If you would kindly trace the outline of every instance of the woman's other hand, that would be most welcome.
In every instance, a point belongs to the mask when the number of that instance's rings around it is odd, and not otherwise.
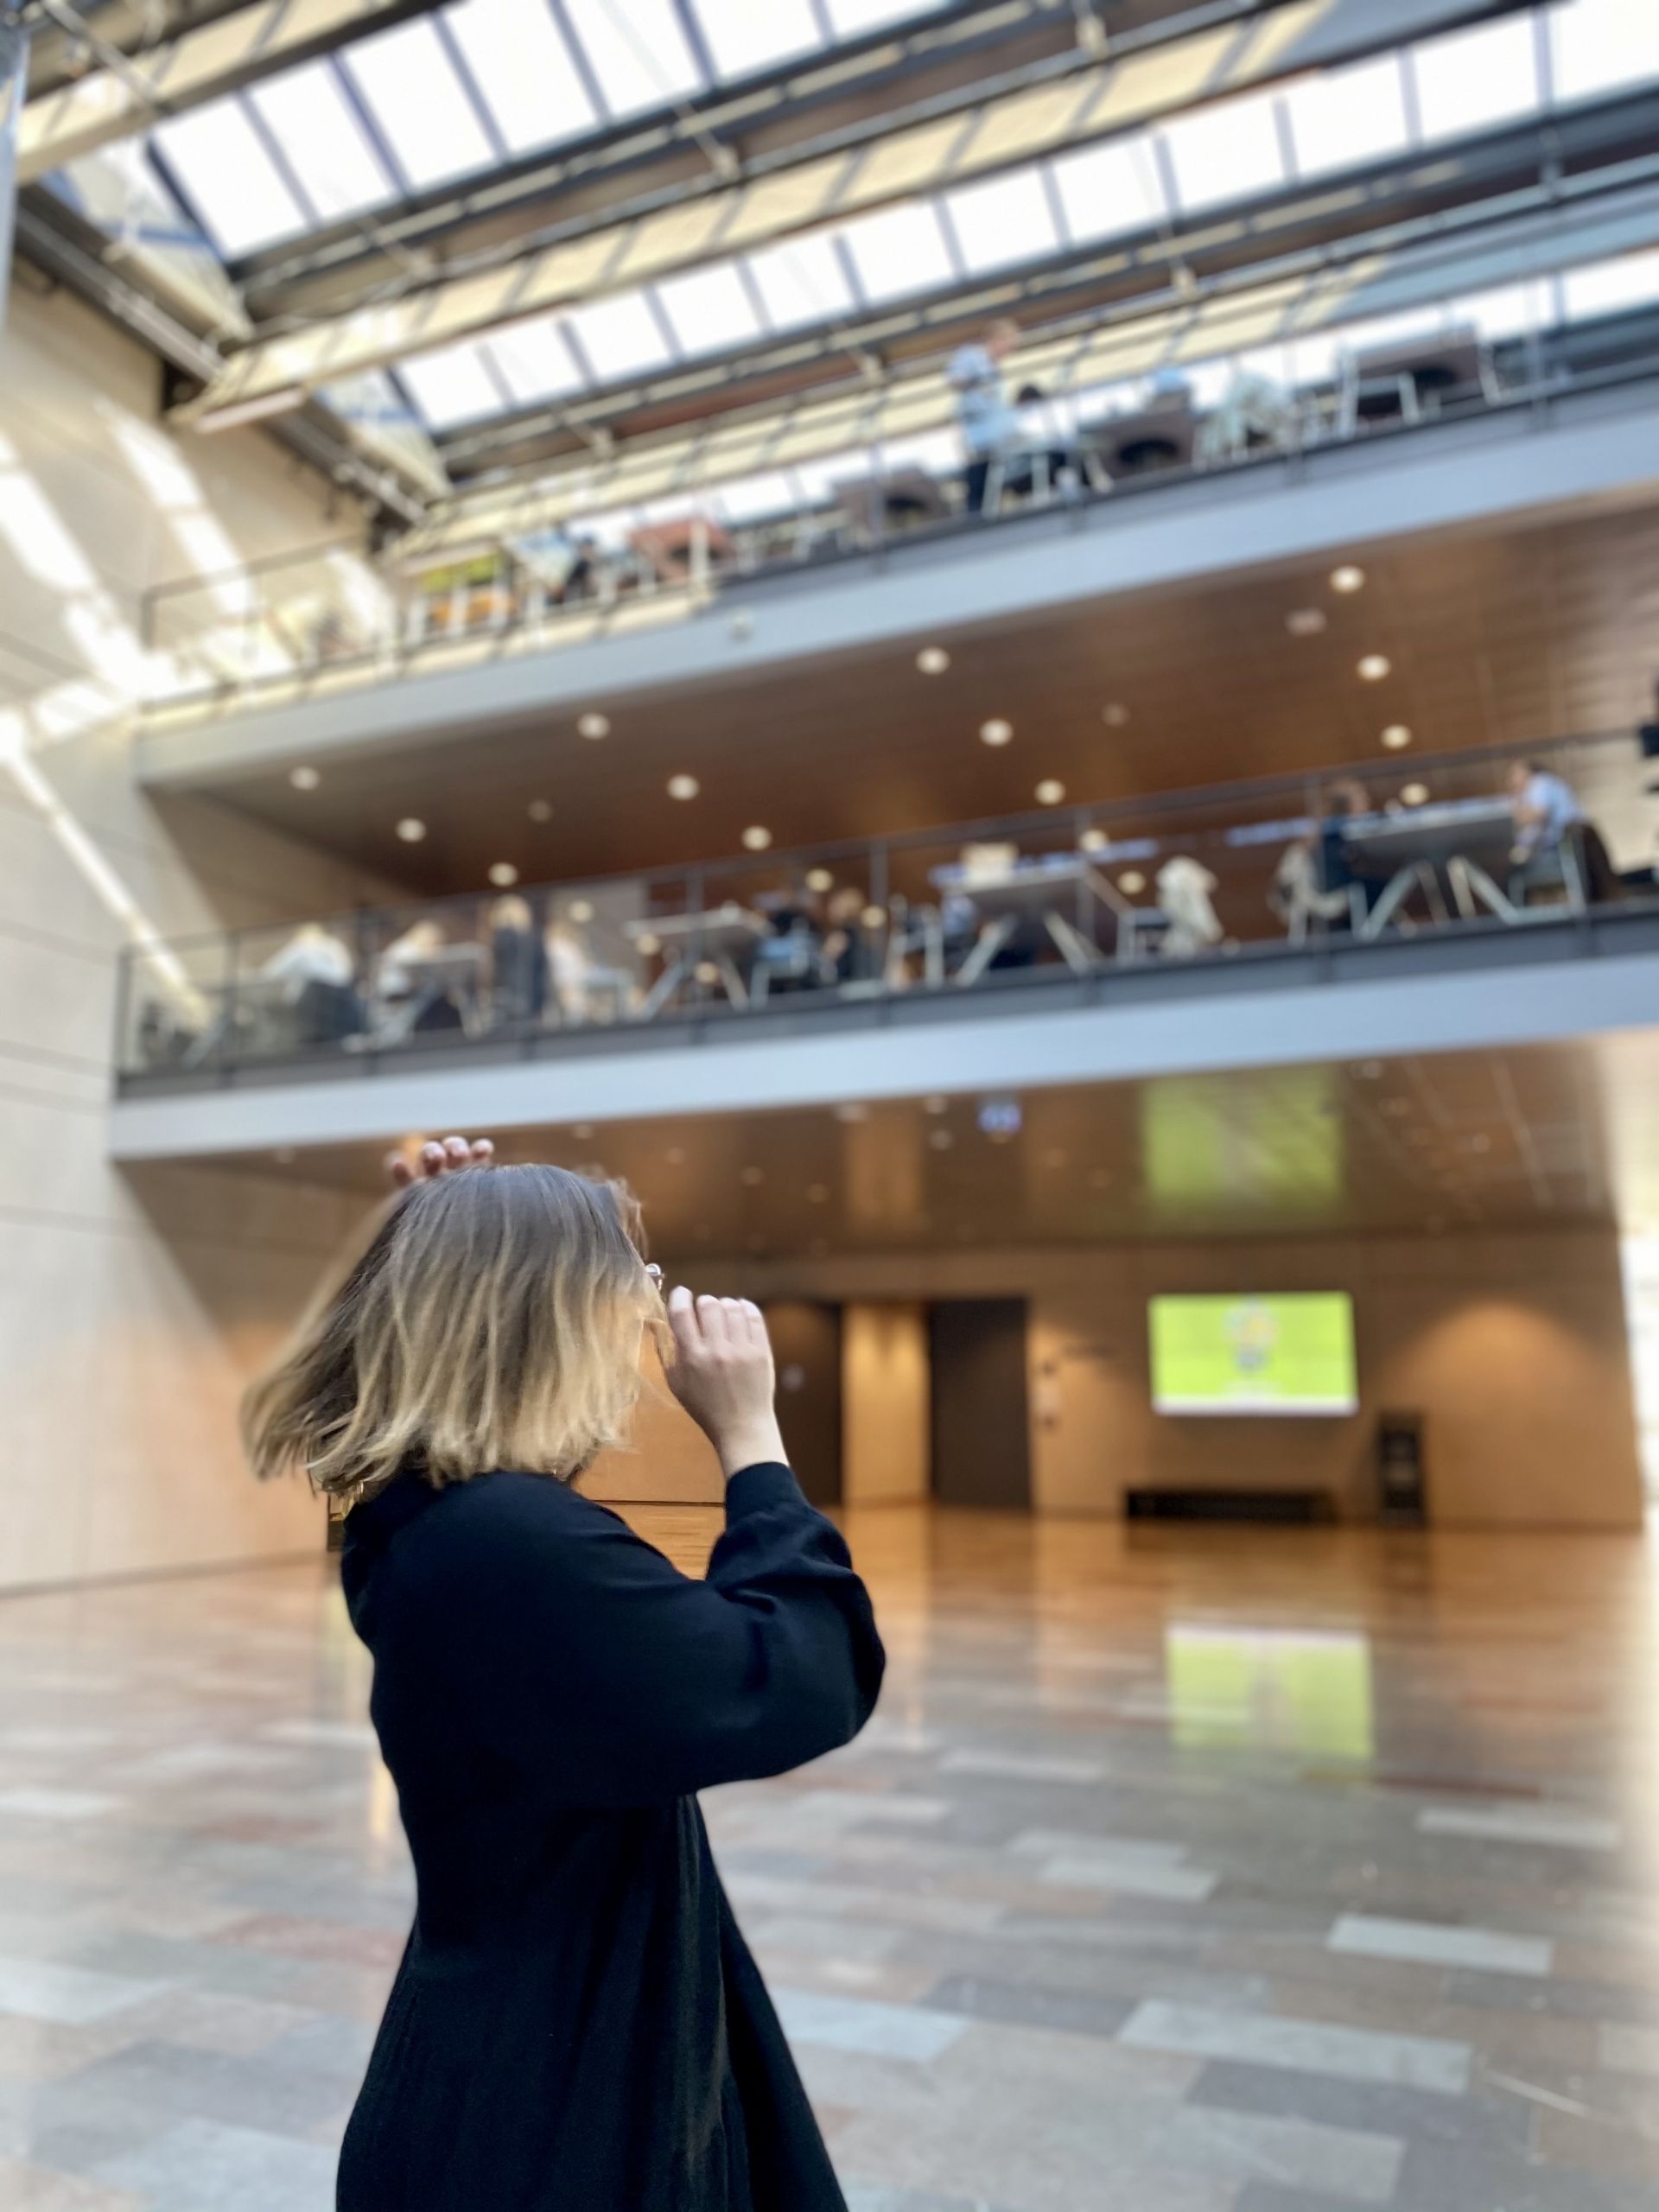
[[[772,1353],[764,1319],[756,1305],[746,1300],[698,1296],[682,1285],[672,1291],[666,1306],[677,1355],[668,1376],[674,1395],[710,1439],[728,1478],[745,1466],[786,1459],[774,1406],[775,1377]]]
[[[486,1166],[493,1163],[494,1145],[488,1138],[469,1141],[461,1135],[452,1135],[442,1141],[428,1141],[412,1161],[398,1152],[389,1155],[385,1163],[390,1179],[395,1188],[404,1188],[417,1181],[434,1179],[448,1173],[470,1166]]]

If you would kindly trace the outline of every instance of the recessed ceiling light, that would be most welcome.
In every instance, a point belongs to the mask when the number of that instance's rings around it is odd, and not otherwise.
[[[666,787],[669,797],[677,801],[691,801],[699,795],[700,785],[696,777],[681,772],[670,778]]]
[[[711,960],[705,960],[697,963],[693,972],[696,981],[705,986],[712,986],[722,980],[721,969],[716,963]]]
[[[1430,796],[1427,785],[1419,781],[1414,781],[1402,787],[1400,795],[1402,802],[1408,807],[1417,807],[1425,804]]]
[[[1012,724],[1005,719],[993,717],[982,724],[979,734],[982,742],[992,747],[1000,747],[1007,745],[1013,740],[1014,731]]]
[[[951,1148],[955,1141],[952,1134],[948,1128],[937,1128],[929,1132],[928,1142],[934,1149],[944,1150]]]
[[[1125,872],[1118,880],[1118,888],[1127,896],[1135,897],[1146,889],[1146,877],[1141,871],[1132,869]]]
[[[746,849],[754,851],[765,850],[772,845],[772,838],[770,830],[762,825],[755,824],[746,828],[741,834],[741,842]]]
[[[594,918],[594,909],[591,902],[584,899],[579,899],[572,901],[567,911],[569,918],[579,925],[589,922]]]
[[[1102,710],[1102,720],[1109,727],[1120,728],[1128,724],[1129,718],[1129,709],[1121,702],[1113,702],[1106,704]]]
[[[608,717],[600,712],[588,712],[580,716],[577,725],[579,734],[585,739],[594,741],[602,740],[610,734],[611,724]]]
[[[822,1183],[817,1183],[807,1186],[805,1195],[809,1202],[815,1205],[826,1203],[830,1199],[830,1192],[829,1187]]]
[[[538,823],[543,823],[551,819],[554,811],[551,803],[544,798],[537,798],[530,801],[527,810],[529,818]]]
[[[938,1116],[949,1111],[949,1099],[943,1094],[933,1094],[924,1101],[925,1110],[931,1115]]]
[[[836,1116],[844,1123],[861,1123],[868,1119],[868,1107],[861,1102],[846,1102],[835,1108]]]
[[[661,939],[655,932],[645,931],[635,936],[634,943],[638,950],[643,955],[649,957],[657,954],[661,949]]]
[[[1380,1080],[1384,1071],[1383,1064],[1380,1059],[1371,1058],[1358,1064],[1354,1071],[1360,1078],[1369,1081]]]
[[[1364,570],[1357,565],[1344,564],[1338,567],[1332,573],[1330,579],[1332,588],[1339,593],[1346,594],[1356,593],[1363,588],[1366,580]]]
[[[572,1134],[575,1138],[580,1141],[590,1141],[594,1134],[594,1125],[587,1122],[573,1125]]]
[[[806,888],[816,893],[826,893],[834,888],[835,879],[831,871],[825,868],[818,867],[808,870],[804,879]]]
[[[507,861],[499,861],[491,865],[487,872],[490,883],[503,889],[514,886],[519,880],[519,872],[516,866]]]
[[[880,929],[887,925],[888,918],[887,910],[879,904],[872,903],[865,905],[861,912],[861,922],[865,928],[871,930]]]
[[[311,791],[318,788],[321,779],[320,772],[313,766],[299,766],[290,771],[289,780],[294,788],[302,791]]]
[[[427,832],[425,823],[416,817],[404,817],[396,824],[396,835],[401,841],[412,843],[420,842],[425,838]]]
[[[1385,748],[1391,750],[1402,750],[1409,747],[1413,741],[1413,733],[1409,727],[1402,724],[1395,724],[1385,728],[1382,734],[1382,742]]]
[[[1067,1163],[1068,1155],[1064,1149],[1058,1147],[1051,1147],[1046,1151],[1042,1156],[1044,1166],[1053,1169],[1063,1166]]]
[[[1362,658],[1357,665],[1357,673],[1361,679],[1367,682],[1379,682],[1387,678],[1391,672],[1391,663],[1388,657],[1380,653],[1371,653]]]
[[[1057,779],[1049,778],[1039,781],[1036,786],[1034,795],[1039,804],[1046,805],[1058,805],[1065,798],[1065,785]]]
[[[917,654],[916,664],[919,671],[926,675],[934,676],[946,672],[950,664],[950,656],[944,647],[929,646],[922,649]]]
[[[1113,1179],[1111,1171],[1103,1167],[1096,1167],[1090,1171],[1089,1179],[1091,1185],[1096,1188],[1103,1188],[1109,1186]]]
[[[1316,607],[1294,609],[1286,617],[1286,626],[1293,636],[1304,637],[1319,634],[1327,627],[1327,619],[1323,610]]]
[[[1090,852],[1098,852],[1106,849],[1109,842],[1107,834],[1098,828],[1091,828],[1083,832],[1079,841],[1080,849]]]
[[[764,1171],[757,1166],[750,1165],[743,1167],[740,1173],[740,1181],[747,1186],[756,1187],[764,1182]]]

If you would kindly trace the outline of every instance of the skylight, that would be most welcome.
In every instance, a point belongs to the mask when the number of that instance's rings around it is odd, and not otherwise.
[[[1590,265],[1568,273],[1562,283],[1568,318],[1575,320],[1616,313],[1659,302],[1659,250],[1651,250]]]
[[[1422,135],[1429,140],[1459,135],[1535,111],[1539,99],[1534,25],[1529,15],[1521,15],[1420,43],[1412,51]]]
[[[1274,187],[1285,180],[1285,165],[1271,94],[1254,93],[1222,102],[1168,123],[1160,133],[1172,160],[1181,207],[1197,211]]]
[[[1291,126],[1298,173],[1311,177],[1385,156],[1406,148],[1409,139],[1400,56],[1388,54],[1363,63],[1301,79],[1288,86],[1282,99]]]
[[[898,204],[843,226],[840,233],[851,252],[864,293],[872,302],[881,302],[946,283],[954,272],[935,210],[925,201]]]
[[[231,258],[245,254],[305,226],[306,217],[244,111],[234,99],[221,99],[192,110],[157,127],[152,141],[208,227],[220,251]]]
[[[448,11],[448,22],[505,144],[514,152],[528,152],[591,128],[595,112],[568,48],[544,0],[465,0]]]
[[[1647,0],[1567,0],[1553,11],[1551,24],[1552,61],[1557,97],[1567,100],[1586,98],[1624,84],[1659,75],[1659,14]]]
[[[854,303],[843,265],[831,238],[825,232],[804,234],[748,256],[747,265],[774,327],[782,330],[829,319],[850,308]]]
[[[662,282],[657,288],[658,298],[666,312],[682,350],[689,356],[734,346],[760,334],[760,321],[735,265],[721,264]]]
[[[487,367],[480,346],[460,345],[439,349],[399,364],[397,373],[428,424],[440,430],[503,410],[503,394]]]
[[[411,184],[418,190],[487,166],[496,158],[491,141],[434,27],[429,20],[415,19],[353,43],[344,54],[344,63],[367,102],[379,131]]]
[[[292,172],[300,180],[314,213],[326,221],[353,214],[394,196],[396,188],[377,158],[333,71],[322,61],[315,61],[277,75],[253,89],[250,99]]]
[[[1054,252],[1059,241],[1040,169],[1030,168],[961,188],[947,196],[945,205],[965,265],[975,272],[993,270]]]
[[[945,0],[826,0],[827,12],[837,36],[849,37],[903,20],[938,13]]]
[[[823,41],[810,0],[696,0],[696,12],[717,70],[728,79],[769,67],[779,61],[819,48]]]
[[[702,79],[671,0],[564,0],[565,15],[582,44],[604,98],[613,115],[623,115],[660,105],[700,88]]]
[[[1073,240],[1084,241],[1149,227],[1164,218],[1166,209],[1150,145],[1141,137],[1087,149],[1054,160],[1049,166],[1061,200],[1067,228]]]
[[[591,303],[571,312],[567,324],[596,378],[602,382],[623,378],[641,370],[659,365],[669,358],[669,349],[645,294],[635,292]]]
[[[561,329],[551,317],[542,317],[509,328],[487,340],[485,350],[513,401],[528,405],[582,388],[585,381]]]

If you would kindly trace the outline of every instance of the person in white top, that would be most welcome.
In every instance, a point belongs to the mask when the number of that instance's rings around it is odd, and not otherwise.
[[[965,477],[966,504],[969,512],[982,512],[991,466],[998,453],[1020,442],[1020,417],[1005,391],[1001,365],[1020,340],[1020,325],[1005,318],[992,324],[978,342],[962,345],[951,357],[946,376],[957,396],[957,419],[967,457]]]
[[[337,988],[350,987],[355,976],[352,954],[343,941],[319,923],[302,925],[282,948],[262,965],[260,976],[285,984],[283,997],[290,1003],[297,1002],[307,983],[317,983]]]

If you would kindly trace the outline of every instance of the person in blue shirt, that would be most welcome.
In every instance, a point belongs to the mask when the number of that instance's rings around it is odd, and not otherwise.
[[[1512,904],[1524,908],[1535,888],[1565,888],[1572,903],[1576,893],[1596,904],[1619,896],[1619,886],[1600,833],[1586,820],[1576,793],[1564,778],[1535,760],[1521,760],[1512,765],[1507,780],[1516,825],[1508,892]]]
[[[1020,427],[1018,409],[1007,399],[1001,365],[1020,340],[1020,325],[1006,318],[992,324],[978,342],[962,345],[951,357],[946,378],[957,395],[957,418],[967,457],[965,477],[966,506],[971,514],[982,512],[989,473],[997,454],[1020,442]]]

